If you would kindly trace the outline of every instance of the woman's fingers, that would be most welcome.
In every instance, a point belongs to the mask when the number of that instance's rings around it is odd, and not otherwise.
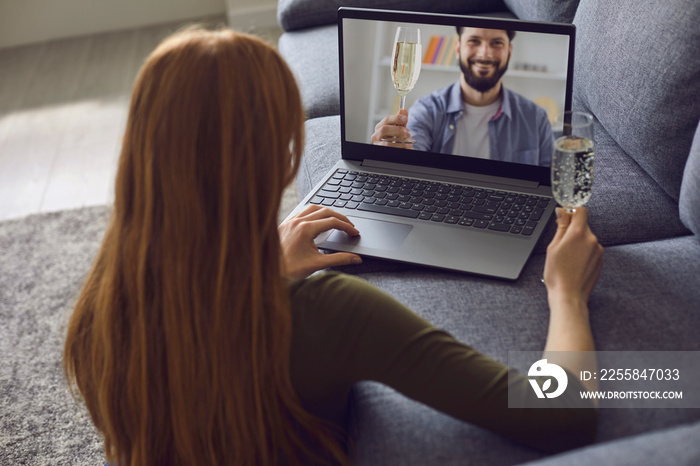
[[[302,221],[310,221],[317,220],[330,217],[334,217],[339,219],[354,226],[350,220],[344,215],[330,208],[313,204],[311,204],[301,212],[296,218]]]

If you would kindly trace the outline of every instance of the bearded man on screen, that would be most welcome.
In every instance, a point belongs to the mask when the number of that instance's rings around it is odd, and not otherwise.
[[[459,38],[454,49],[462,72],[459,81],[417,100],[410,110],[385,117],[376,127],[371,139],[374,144],[393,145],[381,140],[385,138],[413,138],[417,143],[401,146],[413,149],[495,160],[549,166],[554,142],[552,130],[545,110],[530,100],[504,87],[502,81],[512,55],[515,31],[457,27]]]

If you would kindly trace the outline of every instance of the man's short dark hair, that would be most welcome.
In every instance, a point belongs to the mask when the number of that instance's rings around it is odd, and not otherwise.
[[[506,33],[509,39],[509,42],[512,42],[516,34],[516,31],[512,30],[505,30]],[[463,28],[462,26],[456,26],[457,35],[461,37],[461,35]]]

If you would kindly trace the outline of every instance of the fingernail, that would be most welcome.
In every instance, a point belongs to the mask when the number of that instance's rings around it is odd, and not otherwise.
[[[352,264],[361,264],[362,262],[362,261],[361,257],[357,256],[352,258]]]
[[[404,115],[399,115],[398,120],[401,123],[406,123],[407,121],[407,117],[403,116]]]
[[[557,207],[556,209],[555,207],[555,212],[557,220],[561,218],[561,208]]]

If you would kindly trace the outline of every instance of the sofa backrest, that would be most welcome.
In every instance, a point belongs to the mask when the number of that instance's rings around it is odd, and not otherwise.
[[[572,23],[580,0],[504,0],[506,5],[518,18],[524,20],[551,22]]]
[[[441,1],[429,0],[278,0],[277,16],[280,26],[286,31],[337,23],[337,11],[340,6],[394,10],[466,14],[501,11],[508,10],[502,0],[445,0]]]
[[[698,125],[684,172],[681,188],[680,200],[679,204],[681,220],[685,226],[693,232],[696,236],[700,237],[700,125]]]
[[[700,2],[696,0],[638,0],[632,1],[580,0],[574,21],[577,31],[574,95],[574,108],[591,111],[614,140],[675,200],[679,199],[682,176],[700,114],[700,28],[697,23],[700,16]]]
[[[287,31],[335,23],[337,19],[337,10],[340,6],[412,11],[435,12],[461,14],[468,14],[503,11],[508,9],[521,19],[537,21],[572,23],[579,0],[468,0],[451,0],[447,1],[421,0],[279,0],[277,13],[279,24]]]

